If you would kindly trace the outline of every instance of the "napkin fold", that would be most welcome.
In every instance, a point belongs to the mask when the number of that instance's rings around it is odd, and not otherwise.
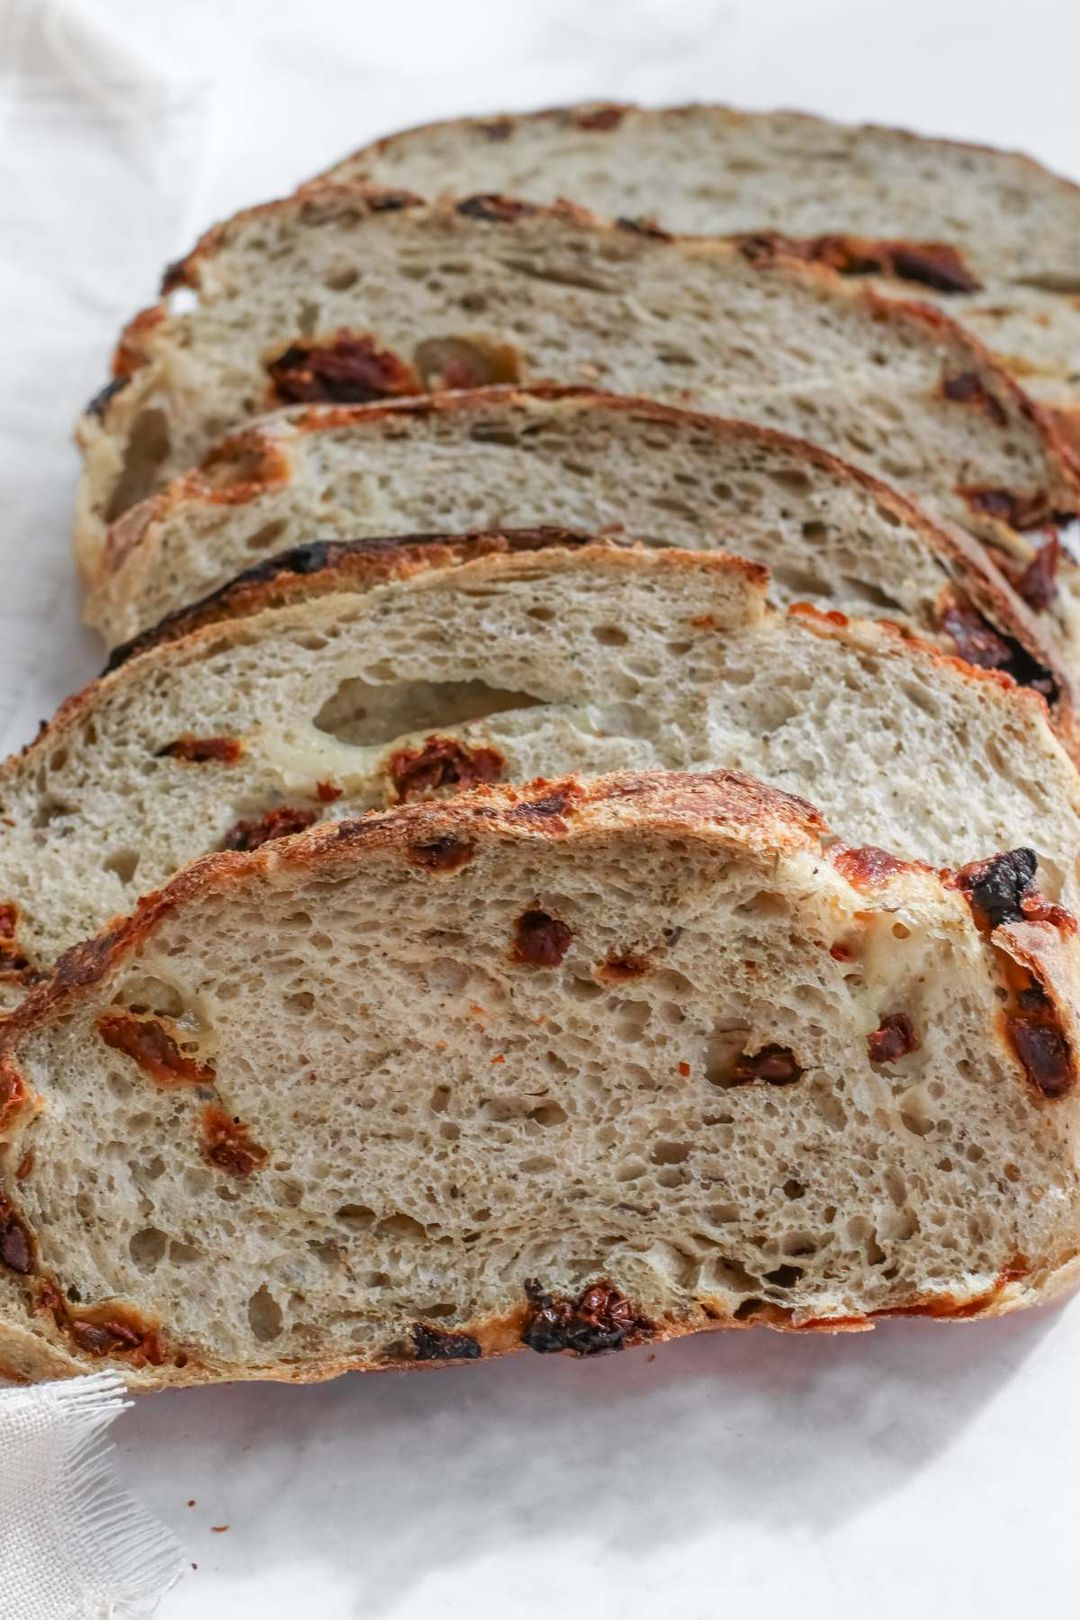
[[[173,1536],[116,1484],[111,1463],[112,1446],[104,1436],[113,1419],[131,1402],[125,1398],[123,1382],[115,1373],[102,1374],[32,1387],[0,1389],[0,1616],[5,1620],[143,1620],[178,1576],[182,1566],[181,1548]]]

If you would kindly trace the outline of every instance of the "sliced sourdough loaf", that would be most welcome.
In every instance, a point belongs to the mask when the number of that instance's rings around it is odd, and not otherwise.
[[[510,193],[548,204],[566,196],[606,217],[645,217],[677,233],[710,235],[771,231],[842,271],[940,303],[1000,354],[1039,399],[1067,410],[1080,405],[1080,188],[1022,155],[874,127],[850,127],[792,112],[745,113],[714,105],[658,109],[589,104],[533,115],[461,120],[405,131],[352,154],[320,179],[407,188],[432,196],[448,191]]]
[[[825,610],[887,617],[974,661],[1034,679],[1055,662],[1032,611],[987,563],[977,541],[930,519],[894,491],[818,449],[766,429],[617,397],[555,388],[534,392],[488,389],[378,405],[297,407],[260,420],[216,445],[198,470],[186,473],[120,519],[109,532],[102,574],[88,600],[87,617],[115,647],[274,554],[318,537],[354,537],[492,528],[503,522],[557,524],[694,549],[722,547],[769,566],[773,602],[807,601]],[[1014,655],[1017,642],[1030,655],[1026,672]],[[1062,668],[1053,667],[1051,680],[1068,687]]]
[[[113,1365],[140,1388],[242,1378],[316,1380],[354,1369],[472,1360],[517,1349],[589,1354],[729,1325],[852,1330],[894,1313],[959,1319],[1011,1311],[1072,1284],[1080,1238],[1077,1126],[1077,948],[1069,915],[1037,905],[1024,864],[1007,857],[949,877],[833,841],[812,807],[734,773],[623,776],[486,791],[319,829],[248,856],[220,855],[197,862],[108,933],[70,953],[0,1036],[5,1105],[0,1133],[0,1364],[17,1378],[54,1377]]]
[[[1052,730],[1043,698],[874,624],[806,609],[780,612],[767,607],[765,570],[721,554],[546,543],[533,535],[333,548],[317,572],[245,584],[242,614],[146,648],[66,704],[51,725],[0,774],[0,903],[11,998],[63,951],[198,855],[223,848],[245,849],[312,824],[487,782],[626,768],[736,766],[818,801],[841,836],[945,867],[1023,844],[1037,851],[1044,891],[1071,906],[1079,893],[1080,779]]]
[[[976,342],[934,310],[882,300],[815,265],[771,253],[763,260],[739,243],[668,238],[603,224],[573,208],[541,209],[499,198],[430,205],[402,194],[331,187],[242,214],[211,232],[166,278],[167,300],[134,320],[117,351],[114,380],[88,411],[79,428],[86,464],[79,505],[78,547],[90,578],[100,573],[107,523],[205,453],[220,432],[275,404],[353,401],[481,382],[551,381],[605,386],[741,416],[810,439],[912,492],[937,515],[966,526],[1004,553],[1012,569],[1027,572],[1037,552],[1025,532],[1077,511],[1080,489],[1073,462],[1047,420]],[[1073,563],[1055,571],[1053,547],[1034,570],[1032,596],[1072,652]]]

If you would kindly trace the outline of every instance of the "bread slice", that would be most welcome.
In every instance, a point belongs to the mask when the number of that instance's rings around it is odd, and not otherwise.
[[[434,196],[449,190],[505,193],[548,204],[568,196],[602,216],[659,217],[669,230],[688,235],[730,234],[770,227],[806,237],[846,230],[867,237],[954,243],[973,259],[975,271],[1080,293],[1080,188],[1022,154],[871,125],[853,126],[794,111],[747,112],[720,105],[650,108],[595,102],[535,113],[459,119],[408,129],[361,148],[322,173],[318,181],[403,188]]]
[[[115,380],[84,416],[80,429],[86,464],[79,505],[78,544],[88,574],[100,572],[106,525],[169,477],[195,463],[222,431],[274,404],[393,396],[451,383],[550,381],[603,386],[748,418],[812,440],[913,493],[934,513],[967,527],[1006,552],[1014,569],[1028,571],[1037,552],[1025,532],[1078,509],[1080,486],[1072,461],[1044,417],[975,342],[935,311],[880,300],[819,267],[774,254],[762,263],[736,243],[677,239],[603,225],[581,212],[483,198],[429,206],[404,194],[331,187],[238,215],[215,230],[166,278],[167,300],[136,318],[117,351]],[[1055,571],[1053,546],[1024,586],[1055,624],[1067,644],[1074,563]]]
[[[1040,921],[1024,867],[1008,856],[952,878],[833,841],[813,808],[734,773],[621,776],[488,791],[319,829],[248,856],[220,855],[196,863],[107,934],[71,953],[0,1037],[6,1104],[0,1150],[0,1362],[17,1378],[54,1377],[113,1365],[141,1389],[245,1377],[310,1381],[357,1369],[479,1359],[517,1349],[585,1355],[727,1325],[849,1330],[897,1313],[961,1319],[1012,1311],[1073,1283],[1079,1239],[1075,924],[1062,912]]]
[[[223,847],[246,849],[313,824],[487,782],[623,769],[737,766],[818,801],[841,835],[943,867],[1024,844],[1037,850],[1046,894],[1071,906],[1079,897],[1080,779],[1051,728],[1042,697],[909,641],[895,629],[809,610],[769,610],[765,570],[725,555],[567,543],[567,537],[530,535],[339,547],[303,575],[285,573],[242,586],[240,614],[147,647],[70,701],[28,749],[0,772],[0,918],[12,1000],[59,955],[192,859]]]
[[[679,411],[645,401],[554,388],[537,392],[490,389],[366,406],[308,406],[266,417],[214,446],[200,469],[183,475],[120,519],[109,532],[103,572],[87,603],[87,616],[114,648],[280,551],[322,539],[492,528],[512,517],[516,524],[559,524],[693,549],[726,548],[770,567],[772,600],[782,606],[801,599],[826,610],[887,617],[983,665],[1016,669],[1017,643],[1062,691],[1069,687],[1030,610],[963,532],[929,521],[914,505],[882,484],[817,449],[764,428]]]
[[[528,115],[458,120],[409,130],[360,149],[319,179],[406,188],[432,196],[448,191],[509,193],[547,204],[566,196],[604,216],[648,218],[677,233],[711,235],[772,231],[803,242],[804,250],[846,271],[937,302],[1009,362],[1034,397],[1065,410],[1080,405],[1080,188],[1020,154],[870,126],[852,127],[793,112],[747,113],[716,105],[655,109],[593,104]]]

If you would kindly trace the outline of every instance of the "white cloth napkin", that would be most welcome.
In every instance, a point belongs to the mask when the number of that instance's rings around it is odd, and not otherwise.
[[[0,1391],[0,1617],[4,1620],[136,1620],[150,1612],[181,1571],[182,1555],[177,1541],[114,1482],[105,1430],[126,1404],[122,1382],[116,1374],[105,1373],[69,1381]]]
[[[170,64],[138,59],[92,0],[0,0],[0,629],[9,679],[0,687],[0,747],[4,753],[28,739],[38,720],[100,664],[100,650],[81,628],[69,539],[75,471],[70,429],[79,408],[107,379],[108,348],[126,317],[153,298],[159,269],[194,235],[208,105],[204,86],[172,82]],[[100,1620],[147,1615],[180,1570],[180,1552],[172,1537],[114,1485],[102,1434],[124,1403],[120,1380],[106,1375],[33,1389],[0,1389],[0,1620]]]
[[[135,56],[105,0],[11,0],[0,0],[0,625],[7,677],[0,689],[0,748],[4,753],[28,740],[40,719],[101,666],[101,648],[81,626],[69,541],[77,462],[72,443],[72,424],[85,402],[108,380],[109,351],[124,322],[135,310],[153,301],[162,266],[188,247],[196,232],[210,105],[208,86],[175,79],[172,63]]]

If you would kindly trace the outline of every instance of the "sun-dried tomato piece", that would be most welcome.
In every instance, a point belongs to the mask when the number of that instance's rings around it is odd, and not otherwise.
[[[1006,1018],[1005,1025],[1010,1042],[1029,1080],[1043,1096],[1053,1099],[1063,1097],[1073,1090],[1077,1076],[1070,1045],[1062,1030],[1050,1017],[1044,1015],[1038,1018],[1015,1016]]]
[[[340,329],[328,341],[298,340],[266,365],[277,401],[282,404],[311,403],[362,403],[423,392],[423,385],[414,367],[394,352],[379,346],[372,336]]]
[[[980,283],[957,250],[949,244],[921,243],[833,234],[797,239],[772,231],[761,231],[742,235],[736,243],[745,258],[754,265],[766,265],[782,255],[825,265],[842,276],[880,275],[908,281],[944,292],[968,292],[978,290]]]
[[[175,1034],[157,1018],[138,1016],[122,1010],[100,1015],[97,1021],[98,1032],[105,1044],[132,1059],[152,1079],[162,1085],[212,1083],[215,1078],[214,1068],[183,1051]]]
[[[245,1177],[264,1166],[269,1157],[269,1151],[251,1139],[246,1125],[217,1104],[209,1104],[202,1112],[204,1156],[210,1164],[236,1177]]]
[[[980,377],[972,371],[945,377],[941,390],[944,397],[953,402],[969,405],[982,410],[999,425],[1004,426],[1007,421],[1007,414],[1001,403],[988,389]]]
[[[1068,513],[1053,513],[1043,492],[1036,491],[1025,494],[1007,489],[966,486],[957,491],[975,513],[993,517],[1019,532],[1025,532],[1052,522],[1068,522],[1075,514]]]
[[[900,279],[907,280],[944,292],[971,292],[980,290],[980,283],[957,250],[952,245],[936,243],[914,244],[895,242],[888,244],[892,273]]]
[[[164,1361],[164,1353],[158,1330],[143,1323],[134,1312],[127,1309],[113,1308],[98,1315],[70,1317],[67,1326],[76,1344],[87,1353],[94,1356],[125,1355],[137,1366],[147,1363],[158,1367]]]
[[[879,1026],[866,1037],[870,1061],[876,1064],[892,1063],[916,1050],[919,1044],[909,1017],[903,1013],[895,1013],[884,1016]]]
[[[1012,581],[1017,594],[1036,612],[1046,611],[1057,596],[1058,588],[1057,573],[1061,556],[1061,544],[1059,536],[1055,533],[1041,546],[1023,572]]]
[[[244,744],[239,739],[227,737],[215,737],[199,738],[189,734],[184,734],[158,749],[156,757],[172,757],[184,762],[200,764],[209,762],[234,763],[241,758],[244,752]]]
[[[1000,633],[971,605],[952,599],[941,609],[940,626],[952,639],[957,656],[978,667],[997,670],[1010,676],[1017,684],[1038,692],[1049,702],[1056,702],[1060,695],[1058,683],[1052,672],[1036,660],[1021,643]]]
[[[445,789],[463,790],[479,784],[499,781],[505,768],[505,757],[496,749],[484,746],[470,747],[451,737],[430,735],[420,747],[398,750],[390,756],[387,769],[397,800],[402,802]]]
[[[1011,661],[1012,653],[1008,642],[993,629],[985,619],[972,608],[951,603],[944,608],[941,617],[941,628],[952,638],[959,656],[969,663],[981,668],[994,669],[1006,669]]]
[[[522,1342],[540,1354],[568,1351],[584,1356],[622,1349],[628,1343],[639,1342],[655,1334],[655,1325],[636,1313],[627,1297],[604,1280],[587,1287],[576,1300],[544,1291],[536,1279],[528,1279],[525,1284],[526,1297],[531,1308],[521,1334]]]
[[[431,1327],[426,1324],[418,1323],[413,1325],[410,1336],[415,1359],[433,1361],[468,1359],[478,1359],[482,1353],[480,1343],[470,1335],[455,1333]]]
[[[222,845],[223,849],[244,852],[251,852],[261,847],[265,843],[301,832],[312,826],[318,818],[317,811],[291,806],[281,806],[267,811],[258,819],[240,819],[225,834]]]
[[[8,1207],[6,1212],[0,1204],[0,1262],[10,1270],[22,1275],[29,1275],[34,1269],[33,1245],[29,1232],[21,1221]]]
[[[1029,848],[1019,848],[967,864],[954,874],[956,887],[964,894],[970,904],[977,927],[987,932],[1003,924],[1020,921],[1024,917],[1023,901],[1033,891],[1037,866],[1036,852]]]
[[[573,935],[566,923],[540,910],[527,910],[517,919],[511,959],[519,964],[540,968],[554,968],[562,962],[570,947]]]
[[[1078,925],[1077,918],[1065,908],[1048,900],[1044,895],[1037,893],[1027,893],[1021,898],[1020,907],[1024,921],[1033,922],[1046,922],[1067,934],[1076,934]]]

